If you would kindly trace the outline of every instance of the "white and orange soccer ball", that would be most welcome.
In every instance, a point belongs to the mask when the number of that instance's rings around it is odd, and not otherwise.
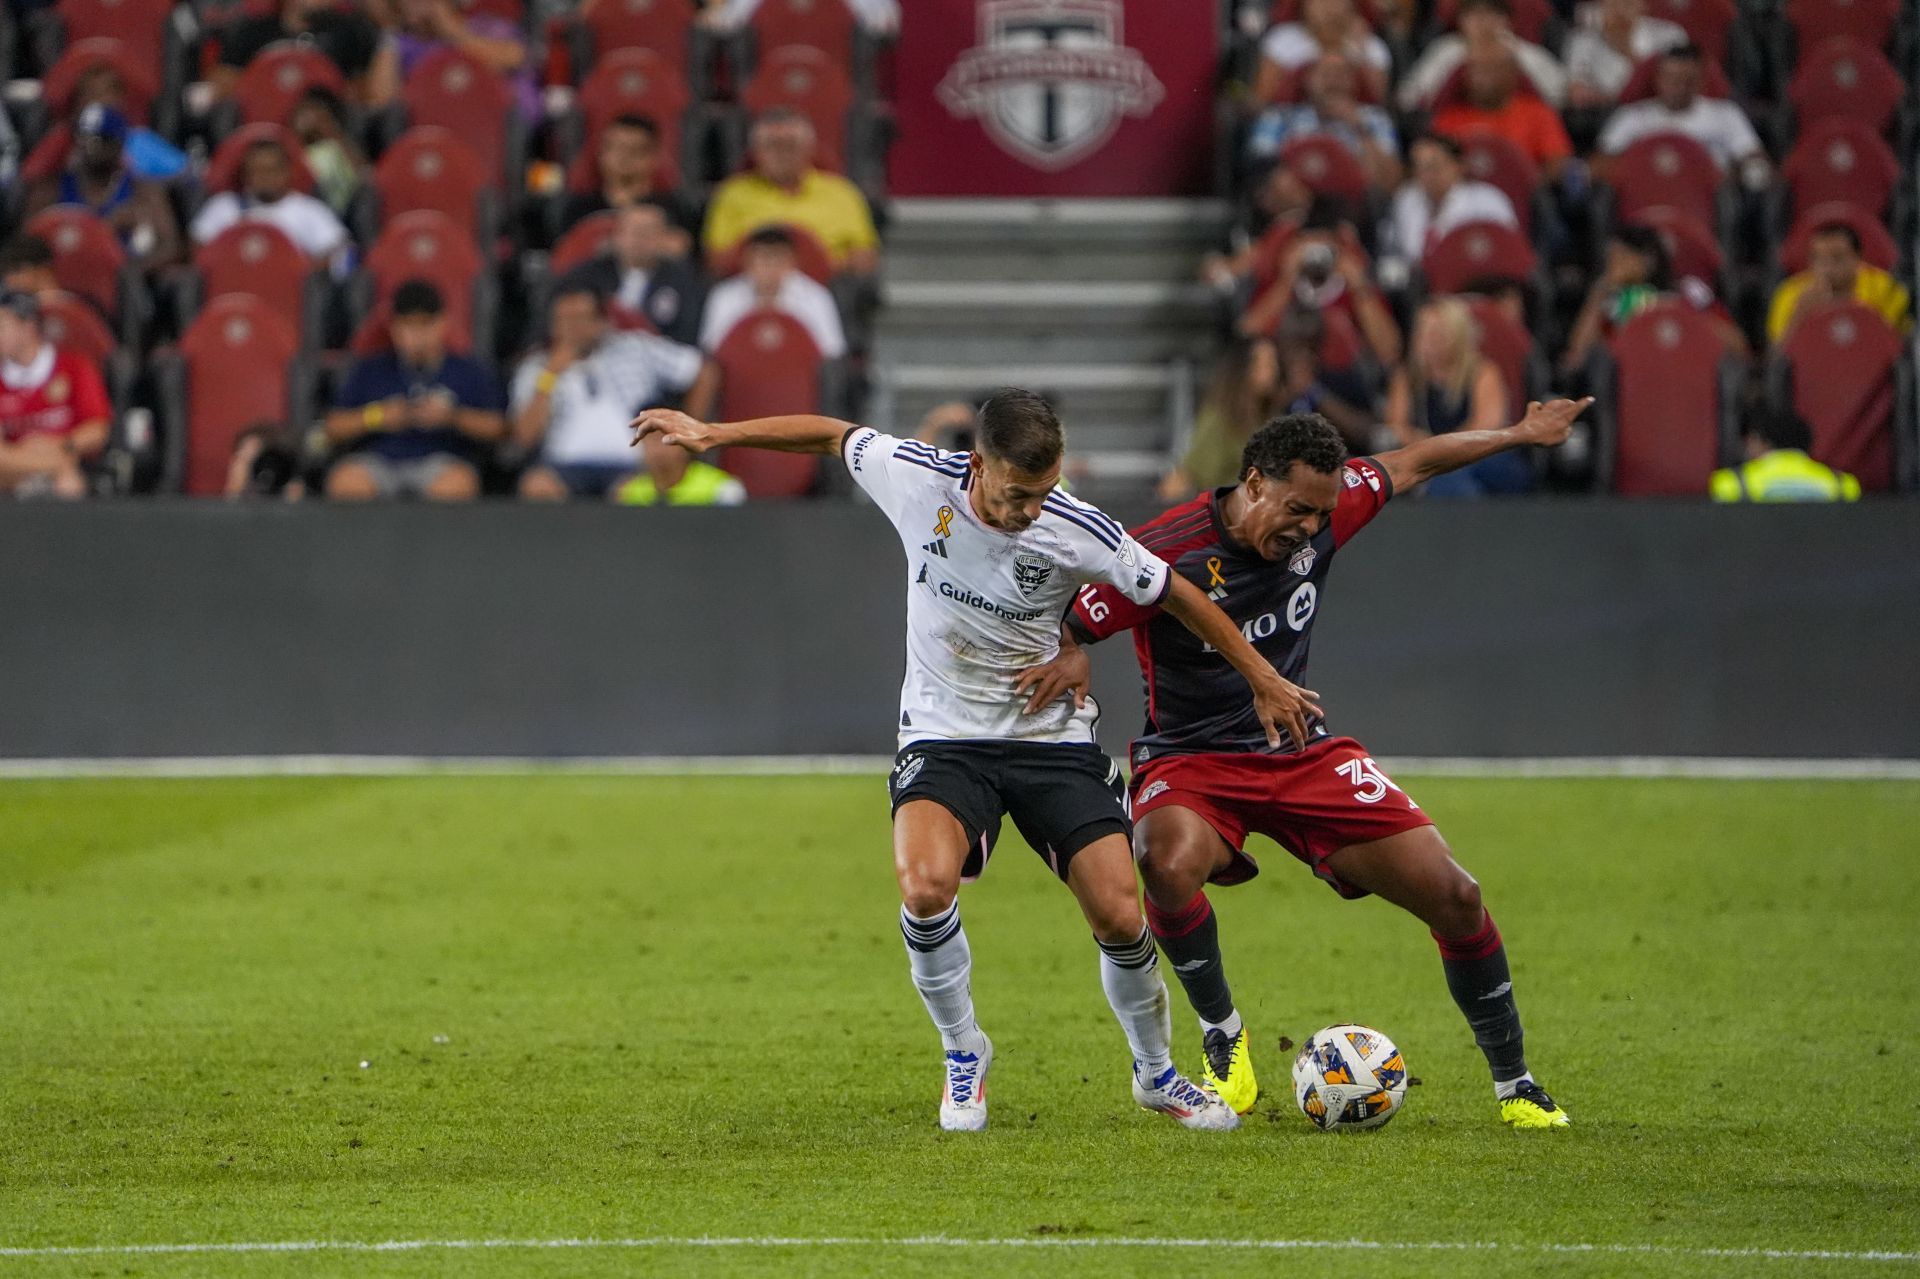
[[[1303,1114],[1324,1131],[1354,1131],[1377,1128],[1387,1123],[1403,1107],[1408,1075],[1401,1052],[1386,1035],[1368,1027],[1345,1023],[1323,1029],[1309,1038],[1296,1059],[1292,1071],[1296,1100]]]

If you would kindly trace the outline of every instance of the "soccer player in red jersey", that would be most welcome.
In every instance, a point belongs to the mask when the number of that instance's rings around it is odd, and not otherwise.
[[[59,351],[42,336],[39,302],[32,294],[11,290],[0,295],[0,494],[30,495],[40,493],[69,498],[83,497],[87,490],[81,462],[99,453],[107,444],[111,407],[99,373],[89,361],[73,352]]]
[[[1491,1068],[1503,1121],[1521,1128],[1561,1128],[1569,1119],[1528,1072],[1505,947],[1473,877],[1460,866],[1427,815],[1381,771],[1360,742],[1331,734],[1318,713],[1307,724],[1306,741],[1270,746],[1244,685],[1220,656],[1151,608],[1097,583],[1080,591],[1066,628],[1088,643],[1131,628],[1147,687],[1147,723],[1132,749],[1132,807],[1149,923],[1202,1022],[1207,1083],[1244,1114],[1259,1092],[1247,1051],[1248,1036],[1225,979],[1215,919],[1203,885],[1244,883],[1259,869],[1242,847],[1248,832],[1268,834],[1347,899],[1376,894],[1421,918],[1439,945],[1447,982]],[[1381,510],[1392,495],[1510,448],[1559,444],[1589,400],[1532,404],[1522,422],[1504,429],[1440,434],[1379,456],[1348,459],[1339,431],[1317,413],[1280,416],[1257,431],[1246,446],[1240,483],[1200,495],[1133,531],[1136,540],[1210,595],[1287,680],[1303,685],[1313,620],[1334,554]],[[1085,679],[1085,653],[1069,652],[1036,679],[1044,690]]]

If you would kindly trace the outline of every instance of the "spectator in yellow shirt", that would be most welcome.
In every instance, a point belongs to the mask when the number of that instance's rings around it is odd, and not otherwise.
[[[749,144],[754,170],[725,180],[713,194],[704,232],[704,246],[709,258],[726,253],[753,231],[772,222],[803,226],[823,242],[837,270],[862,275],[872,274],[878,267],[878,238],[866,200],[852,181],[813,167],[816,139],[812,125],[804,116],[785,108],[765,113],[753,126]]]
[[[1878,312],[1895,331],[1903,335],[1911,331],[1910,294],[1889,272],[1862,262],[1860,240],[1856,230],[1844,223],[1830,223],[1816,228],[1809,241],[1808,269],[1787,278],[1775,291],[1768,313],[1767,337],[1774,344],[1782,340],[1805,309],[1836,301],[1855,300]]]

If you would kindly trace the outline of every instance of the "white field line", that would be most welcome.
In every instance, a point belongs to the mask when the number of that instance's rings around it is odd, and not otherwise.
[[[1570,1254],[1652,1255],[1699,1259],[1920,1263],[1920,1252],[1747,1247],[1707,1248],[1652,1244],[1504,1244],[1495,1242],[1087,1237],[956,1238],[947,1236],[881,1237],[660,1237],[634,1238],[331,1240],[21,1246],[0,1246],[0,1258],[206,1254],[529,1250],[812,1249],[1229,1249],[1253,1252],[1319,1251],[1342,1252],[1472,1252],[1535,1256]]]
[[[711,775],[736,776],[876,775],[890,769],[892,757],[876,755],[542,757],[371,755],[261,755],[249,756],[0,759],[0,780],[98,777],[195,778],[274,776],[364,776],[557,774],[661,776]],[[1745,780],[1920,780],[1920,759],[1822,759],[1656,756],[1550,757],[1386,757],[1385,767],[1398,774],[1500,779],[1616,777]]]

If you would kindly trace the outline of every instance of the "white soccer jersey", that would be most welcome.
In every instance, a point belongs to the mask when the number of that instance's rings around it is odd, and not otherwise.
[[[856,427],[841,442],[842,457],[853,477],[893,522],[908,557],[907,653],[899,726],[899,745],[927,739],[989,739],[1091,743],[1099,709],[1092,699],[1078,712],[1067,698],[1028,716],[1014,686],[1019,670],[1050,660],[1058,651],[1060,621],[1082,584],[1105,583],[1140,604],[1158,604],[1171,585],[1169,568],[1098,509],[1056,490],[1046,497],[1041,517],[1016,534],[986,525],[972,512],[968,490],[973,480],[967,456]]]

